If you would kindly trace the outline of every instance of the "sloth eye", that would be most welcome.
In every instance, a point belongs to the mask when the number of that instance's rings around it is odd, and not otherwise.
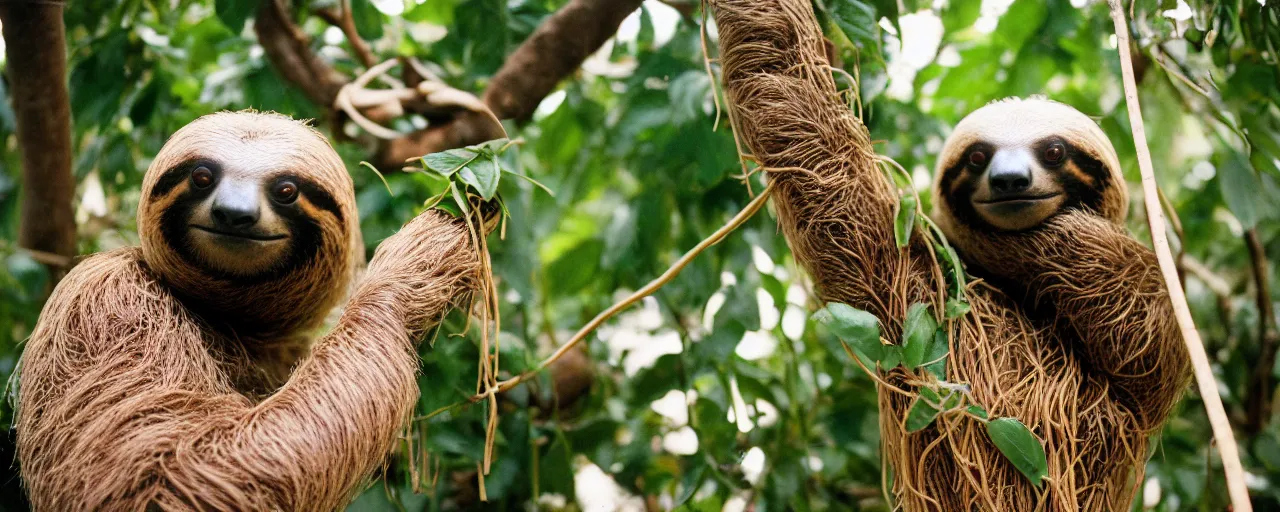
[[[214,182],[214,176],[211,170],[204,166],[200,166],[193,170],[191,174],[191,180],[197,189],[205,189],[211,186]]]
[[[295,201],[298,195],[298,188],[292,181],[281,181],[274,186],[271,191],[271,195],[275,201],[281,204],[289,204]]]
[[[976,150],[969,153],[968,158],[968,164],[975,168],[980,168],[986,165],[989,156],[984,152],[980,150]]]
[[[1044,152],[1044,158],[1046,162],[1055,164],[1061,162],[1065,155],[1065,148],[1062,143],[1054,142],[1047,147]]]

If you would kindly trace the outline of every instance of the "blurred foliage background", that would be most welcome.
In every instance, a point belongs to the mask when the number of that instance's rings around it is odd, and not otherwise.
[[[495,461],[484,483],[488,504],[478,502],[477,462],[482,459],[485,407],[455,407],[418,422],[426,435],[394,458],[386,473],[351,506],[351,510],[506,509],[885,510],[874,385],[808,317],[816,305],[769,212],[764,212],[699,258],[666,288],[608,325],[539,381],[503,395]],[[553,197],[519,180],[503,180],[501,192],[512,215],[503,240],[490,241],[501,299],[503,372],[529,368],[615,299],[647,282],[743,207],[762,183],[745,185],[725,113],[716,109],[703,55],[702,12],[696,1],[646,0],[584,64],[541,101],[528,121],[506,123],[511,136],[525,141],[505,162],[551,188]],[[1276,379],[1277,258],[1280,239],[1280,9],[1274,0],[1135,0],[1130,10],[1144,114],[1160,185],[1181,222],[1171,237],[1180,254],[1189,300],[1221,381],[1220,392],[1239,434],[1257,509],[1280,509],[1280,427],[1271,413]],[[108,0],[73,3],[65,9],[72,114],[78,250],[81,255],[137,243],[134,215],[142,174],[168,135],[203,113],[254,107],[312,119],[335,140],[356,181],[363,234],[369,251],[418,211],[440,186],[420,173],[386,172],[388,187],[359,161],[373,160],[375,143],[360,129],[291,85],[266,57],[253,27],[258,6],[253,0]],[[912,171],[916,188],[928,190],[936,150],[961,116],[995,98],[1044,94],[1095,117],[1114,141],[1137,200],[1137,171],[1106,2],[1088,0],[814,0],[845,87],[859,76],[863,115],[878,149]],[[513,50],[568,1],[558,0],[351,0],[354,29],[377,59],[414,56],[451,87],[480,94]],[[14,117],[4,80],[0,83],[0,300],[0,379],[12,374],[51,282],[47,268],[16,245],[21,178]],[[1226,500],[1221,469],[1198,395],[1192,389],[1159,437],[1133,510],[1223,510]],[[459,313],[423,349],[421,414],[460,402],[475,392],[478,350]],[[317,57],[343,74],[358,75],[366,66],[351,36],[322,14],[342,7],[334,1],[313,0],[286,8]],[[12,457],[11,404],[0,409],[3,437],[0,509],[24,509]],[[431,125],[429,116],[407,115],[387,124],[405,132]],[[1139,237],[1149,239],[1140,201],[1134,200],[1130,226]],[[424,472],[410,470],[407,458],[425,459]],[[713,25],[706,46],[715,48]]]

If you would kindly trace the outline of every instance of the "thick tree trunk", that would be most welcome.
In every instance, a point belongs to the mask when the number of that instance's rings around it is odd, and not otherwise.
[[[66,47],[61,5],[55,3],[13,2],[0,2],[0,21],[6,46],[6,70],[16,122],[23,177],[20,246],[41,253],[55,283],[66,272],[66,265],[58,263],[59,257],[68,261],[76,253],[75,226],[72,204],[75,185],[71,172],[70,108],[66,78]]]

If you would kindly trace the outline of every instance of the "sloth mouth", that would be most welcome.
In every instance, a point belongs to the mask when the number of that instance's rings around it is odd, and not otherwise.
[[[240,233],[230,232],[193,224],[191,227],[205,232],[220,236],[261,242],[265,242],[281,240],[288,237],[286,234],[272,235],[262,235],[247,233]]]
[[[985,205],[1009,204],[1022,203],[1031,203],[1051,199],[1063,194],[1054,192],[1040,195],[1021,195],[1005,196],[983,200],[974,200],[975,203]]]

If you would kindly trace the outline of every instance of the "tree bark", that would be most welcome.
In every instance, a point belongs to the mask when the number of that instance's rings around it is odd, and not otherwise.
[[[584,61],[614,35],[622,21],[642,4],[642,0],[573,0],[550,17],[523,43],[511,54],[492,80],[485,92],[483,99],[500,119],[528,120],[542,100],[553,91],[560,81],[580,67]]]
[[[16,124],[23,179],[19,245],[30,250],[71,259],[76,254],[75,224],[72,204],[75,186],[71,171],[71,145],[70,108],[67,84],[65,34],[61,5],[53,3],[0,2],[0,21],[6,46],[7,72]],[[65,265],[48,262],[52,286],[66,271]]]
[[[532,35],[513,52],[492,79],[482,99],[499,119],[528,120],[542,100],[566,77],[570,75],[614,34],[623,20],[641,5],[642,0],[571,0],[568,4],[547,18]],[[334,102],[340,89],[351,80],[322,60],[310,48],[311,40],[292,20],[283,0],[267,0],[262,4],[254,27],[268,59],[281,76],[301,90],[315,103],[334,113]],[[407,159],[445,150],[480,143],[498,137],[491,119],[484,114],[467,110],[459,110],[450,117],[433,120],[431,126],[390,141],[381,141],[372,160],[381,170],[399,170]]]

